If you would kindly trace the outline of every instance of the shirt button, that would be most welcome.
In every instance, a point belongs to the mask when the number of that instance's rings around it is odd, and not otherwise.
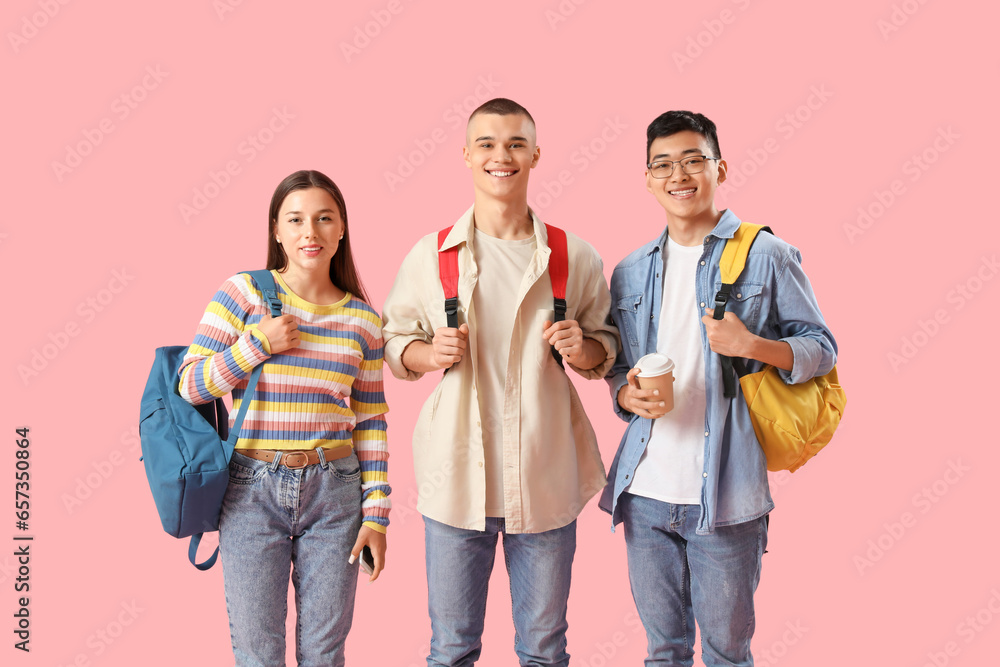
[[[703,309],[706,305],[705,302],[701,302],[700,305]]]
[[[707,478],[708,475],[707,472],[705,473],[703,473],[703,478]]]
[[[485,466],[484,465],[484,463],[482,462],[478,462],[478,466],[481,467]]]
[[[652,320],[654,319],[654,315],[652,313],[650,316],[651,321]]]
[[[709,431],[705,431],[704,433],[705,437],[708,437],[710,435]]]
[[[477,427],[481,427],[481,422],[479,421],[477,421]]]
[[[742,298],[742,294],[737,292],[736,297],[738,299]]]
[[[701,266],[702,264],[702,266],[706,265],[706,263],[703,259],[700,263]]]

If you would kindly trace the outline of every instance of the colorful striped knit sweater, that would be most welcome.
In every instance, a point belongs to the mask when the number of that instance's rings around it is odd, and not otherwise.
[[[181,367],[179,394],[192,404],[203,404],[232,392],[234,403],[230,423],[238,410],[252,369],[266,360],[254,396],[243,423],[237,449],[279,449],[296,450],[353,445],[361,465],[363,523],[385,533],[391,505],[387,480],[386,406],[382,385],[383,345],[380,317],[370,306],[349,294],[337,304],[319,305],[307,302],[291,292],[278,273],[272,270],[283,306],[282,313],[294,316],[300,333],[300,346],[272,356],[265,336],[256,329],[268,308],[247,274],[238,274],[225,282],[208,306]]]

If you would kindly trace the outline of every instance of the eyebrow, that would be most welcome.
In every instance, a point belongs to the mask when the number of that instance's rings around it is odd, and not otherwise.
[[[319,211],[316,213],[336,213],[337,211],[327,208]],[[289,211],[284,214],[287,215],[300,215],[303,214],[299,211]]]
[[[681,152],[680,155],[684,155],[692,153],[703,154],[702,149],[700,148],[690,148]],[[670,158],[670,154],[660,154],[653,156],[651,162],[661,158]]]
[[[491,136],[482,136],[475,139],[475,142],[486,141],[495,141],[495,138]],[[510,141],[515,141],[528,142],[527,138],[520,136],[514,136],[510,138]]]

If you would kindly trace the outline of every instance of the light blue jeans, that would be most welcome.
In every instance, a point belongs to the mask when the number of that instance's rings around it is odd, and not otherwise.
[[[361,525],[360,466],[356,455],[295,470],[280,465],[280,456],[270,464],[235,453],[230,464],[230,478],[220,518],[220,547],[233,648],[237,667],[280,667],[285,665],[285,626],[290,568],[297,612],[296,655],[299,667],[344,665],[344,644],[352,623],[358,564],[347,564]]]
[[[488,585],[493,566],[498,536],[503,533],[503,550],[509,578],[515,636],[514,649],[522,666],[567,666],[570,658],[566,651],[567,609],[572,564],[576,546],[576,521],[556,530],[530,534],[509,534],[505,532],[503,518],[487,518],[485,532],[455,528],[424,517],[429,606],[432,629],[430,652],[427,662],[430,667],[467,667],[475,664],[481,653]],[[492,658],[488,664],[502,664],[503,660]]]
[[[762,555],[767,543],[766,517],[728,526],[717,526],[713,534],[699,536],[696,532],[700,511],[699,505],[676,505],[626,493],[620,497],[627,549],[629,573],[633,597],[647,636],[648,648],[645,666],[692,666],[696,622],[701,633],[702,659],[707,667],[731,666],[748,667],[753,665],[750,646],[755,626],[753,596],[759,581]]]

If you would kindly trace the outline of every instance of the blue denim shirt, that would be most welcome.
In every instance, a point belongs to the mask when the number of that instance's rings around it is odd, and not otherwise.
[[[836,361],[837,345],[823,318],[808,280],[802,269],[800,251],[769,233],[761,233],[752,247],[744,270],[734,286],[727,306],[751,332],[768,339],[788,342],[795,358],[792,371],[779,371],[786,383],[796,384],[831,371]],[[706,410],[704,421],[704,461],[698,534],[711,534],[715,527],[749,521],[770,512],[774,506],[768,487],[766,460],[758,444],[741,391],[733,400],[724,398],[720,356],[711,351],[703,325],[701,328],[705,368]],[[655,351],[662,296],[663,250],[668,229],[661,237],[637,249],[616,266],[611,279],[612,316],[621,334],[622,348],[607,378],[615,411],[628,424],[608,475],[611,482],[603,491],[599,507],[612,514],[612,528],[622,520],[617,501],[630,483],[650,436],[652,421],[621,410],[617,402],[618,391],[627,383],[626,375],[640,357]],[[733,236],[741,221],[728,209],[705,240],[696,275],[696,294],[691,305],[702,316],[721,286],[719,263],[726,240]],[[747,360],[748,372],[757,372],[763,365],[756,360]]]

